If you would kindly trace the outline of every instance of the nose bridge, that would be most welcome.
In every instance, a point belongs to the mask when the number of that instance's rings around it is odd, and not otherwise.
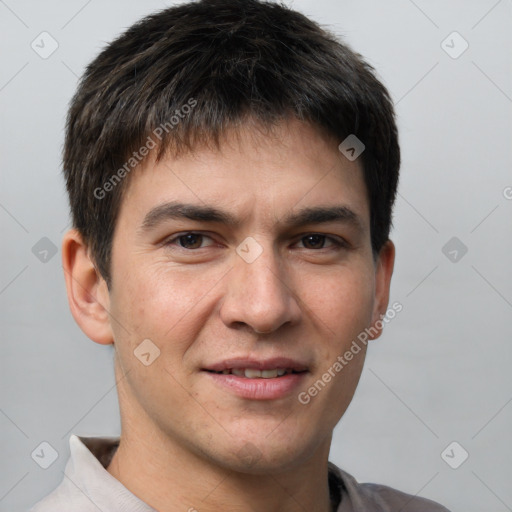
[[[240,269],[240,274],[250,287],[254,295],[260,294],[275,293],[282,295],[282,288],[286,287],[284,281],[286,277],[283,273],[282,266],[278,255],[269,242],[265,247],[261,246],[261,253],[252,261],[246,260],[242,257],[239,258],[236,264]]]
[[[277,329],[286,322],[295,322],[299,315],[299,309],[287,279],[284,267],[279,259],[279,255],[270,242],[258,241],[247,239],[237,248],[233,269],[230,273],[228,290],[224,298],[222,310],[223,319],[226,324],[235,323],[244,323],[250,326],[257,332],[269,332]]]

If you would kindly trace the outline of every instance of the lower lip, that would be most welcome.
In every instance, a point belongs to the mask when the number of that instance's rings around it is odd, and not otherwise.
[[[220,386],[243,398],[255,400],[270,400],[284,397],[289,394],[300,385],[308,372],[287,374],[283,376],[275,378],[256,378],[252,379],[231,374],[222,374],[204,371],[208,375]]]

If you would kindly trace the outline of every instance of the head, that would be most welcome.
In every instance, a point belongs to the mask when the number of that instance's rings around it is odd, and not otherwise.
[[[296,397],[311,386],[346,352],[358,335],[386,314],[395,249],[389,238],[399,170],[399,149],[392,105],[387,91],[361,57],[306,17],[281,5],[250,0],[204,0],[167,9],[141,20],[105,48],[87,68],[69,109],[63,163],[74,228],[64,237],[63,258],[71,310],[80,327],[94,341],[115,346],[122,420],[172,439],[200,457],[237,469],[245,463],[239,454],[247,446],[255,446],[261,455],[250,471],[284,468],[310,456],[326,442],[352,399],[362,368],[366,346],[306,405]],[[211,370],[219,363],[240,356],[259,361],[285,356],[306,367],[294,392],[274,399],[245,399],[219,386]],[[354,160],[337,148],[350,135],[364,143],[364,151]],[[139,347],[151,355],[141,362]]]

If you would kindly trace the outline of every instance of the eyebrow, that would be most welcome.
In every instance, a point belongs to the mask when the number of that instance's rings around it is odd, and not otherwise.
[[[171,220],[189,219],[193,221],[223,224],[232,227],[240,226],[240,221],[230,213],[211,206],[202,206],[177,202],[166,202],[155,207],[146,214],[139,230],[143,232],[149,231],[164,221]],[[280,224],[288,228],[299,227],[309,224],[316,224],[332,222],[346,223],[353,226],[359,231],[364,232],[364,224],[360,216],[346,206],[340,205],[332,206],[319,206],[303,208],[297,212],[288,214]]]

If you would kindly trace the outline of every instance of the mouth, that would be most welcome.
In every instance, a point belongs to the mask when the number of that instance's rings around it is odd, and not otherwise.
[[[237,375],[235,376],[251,379],[268,379],[279,378],[291,374],[297,374],[304,373],[308,370],[298,371],[291,368],[279,368],[264,370],[253,368],[232,368],[219,371],[205,369],[205,371],[216,374],[229,375]]]
[[[235,358],[210,365],[202,370],[219,389],[241,398],[253,400],[270,400],[289,397],[300,385],[304,384],[304,380],[310,369],[304,364],[288,358],[276,358],[265,360],[257,360],[249,358]]]

